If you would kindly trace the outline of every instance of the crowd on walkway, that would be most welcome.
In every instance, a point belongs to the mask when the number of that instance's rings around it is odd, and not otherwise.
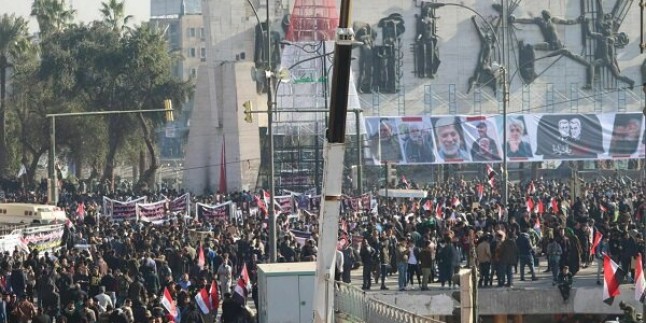
[[[567,182],[537,179],[531,182],[509,186],[509,207],[502,207],[497,187],[485,183],[472,183],[456,180],[443,185],[425,187],[429,195],[426,199],[379,198],[377,211],[364,207],[345,211],[340,217],[336,280],[351,283],[351,270],[362,267],[364,289],[388,289],[386,281],[395,280],[401,292],[416,286],[422,290],[451,287],[453,274],[460,268],[476,266],[480,270],[479,287],[512,287],[515,280],[535,280],[539,256],[545,256],[553,283],[559,287],[566,302],[573,279],[581,268],[600,263],[603,253],[609,254],[627,272],[634,271],[636,254],[644,252],[644,197],[642,184],[618,179],[589,182],[580,186],[576,198]],[[60,206],[68,211],[72,225],[66,226],[63,247],[56,251],[44,253],[6,252],[0,256],[0,292],[4,293],[0,306],[0,322],[52,322],[53,317],[58,322],[214,322],[253,322],[252,313],[247,307],[247,298],[257,304],[256,265],[267,261],[268,227],[264,212],[258,212],[226,221],[207,221],[182,214],[175,214],[163,223],[126,222],[116,223],[101,215],[101,195],[62,192]],[[277,251],[279,261],[313,261],[317,258],[318,222],[314,212],[301,211],[298,216],[280,215],[277,221],[279,232]],[[193,198],[193,202],[216,203],[231,200],[256,207],[257,198],[250,192],[217,194]],[[203,289],[208,289],[214,281],[217,286],[220,307],[205,315],[194,297]],[[4,193],[5,201],[39,201],[38,194]],[[241,302],[237,282],[244,269],[249,273],[252,288],[242,288]],[[164,305],[166,289],[177,306],[177,314],[172,316]],[[108,197],[123,200],[134,197],[131,192],[119,192]],[[164,191],[150,198],[180,196],[183,192]],[[78,203],[83,203],[85,214],[77,214]],[[597,281],[602,282],[598,269]],[[202,250],[204,263],[199,259]]]

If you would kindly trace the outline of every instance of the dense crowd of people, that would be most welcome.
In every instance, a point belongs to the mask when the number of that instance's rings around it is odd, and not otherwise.
[[[509,205],[502,206],[498,187],[482,182],[450,181],[446,184],[423,187],[428,193],[426,198],[379,198],[377,211],[365,206],[344,209],[340,219],[336,279],[350,284],[352,270],[362,266],[362,289],[388,289],[386,281],[394,280],[402,292],[416,285],[422,290],[453,286],[453,274],[461,267],[477,267],[480,273],[478,285],[483,288],[513,286],[515,279],[536,281],[539,258],[545,256],[547,268],[566,301],[576,273],[582,268],[597,264],[597,283],[601,283],[602,254],[608,254],[627,272],[634,272],[636,253],[644,253],[644,184],[622,180],[597,180],[582,184],[575,197],[569,182],[537,179],[527,183],[509,185]],[[0,322],[78,322],[214,322],[254,322],[252,311],[246,307],[246,297],[257,305],[256,267],[268,259],[268,224],[263,210],[224,221],[208,221],[189,214],[172,214],[164,223],[116,222],[101,215],[101,194],[73,193],[62,191],[59,206],[67,210],[73,225],[66,226],[63,245],[59,250],[42,253],[6,252],[0,256],[0,291],[4,294],[0,306]],[[302,210],[296,216],[280,215],[277,220],[278,235],[277,252],[279,262],[313,261],[317,258],[318,222],[315,210]],[[256,208],[258,199],[250,192],[193,197],[193,202],[216,203],[230,200]],[[213,281],[218,286],[220,307],[208,314],[202,313],[194,296],[204,288],[208,290]],[[244,268],[249,272],[252,288],[244,291],[243,302],[235,297],[235,285]],[[21,201],[39,202],[39,193],[4,192],[4,202]],[[177,305],[177,315],[171,315],[163,305],[165,289]],[[184,192],[165,191],[150,195],[150,199],[179,196]],[[122,191],[106,196],[123,201],[136,195],[131,192]],[[78,203],[83,203],[85,214],[77,214]],[[200,247],[206,263],[200,264]]]

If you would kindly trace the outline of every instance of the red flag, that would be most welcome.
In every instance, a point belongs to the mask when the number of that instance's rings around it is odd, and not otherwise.
[[[202,247],[201,243],[200,242],[198,253],[198,266],[202,268],[204,268],[205,264],[206,264],[204,250]]]
[[[528,186],[527,189],[527,195],[534,195],[536,193],[536,189],[533,181],[531,181]]]
[[[210,294],[210,298],[211,308],[216,313],[219,306],[219,297],[217,288],[217,284],[215,279],[213,279],[212,282],[209,293]]]
[[[348,228],[347,221],[344,219],[342,219],[341,222],[341,230],[347,234],[349,233]]]
[[[174,318],[177,317],[177,310],[169,291],[167,287],[165,287],[164,290],[162,298],[160,303]]]
[[[557,213],[559,211],[559,207],[558,202],[556,198],[552,198],[551,201],[551,207],[553,211],[553,213]]]
[[[455,197],[453,197],[451,202],[453,207],[456,207],[460,205],[461,203],[460,199],[459,198],[454,196]]]
[[[225,151],[226,142],[224,137],[223,135],[223,139],[221,152],[220,171],[219,186],[219,190],[222,194],[227,192],[227,177],[226,172],[227,174],[226,167],[226,149]]]
[[[495,174],[496,174],[491,165],[487,164],[486,167],[487,174],[488,178],[488,182],[491,187],[493,188],[495,184]]]
[[[77,205],[76,214],[81,220],[84,218],[85,214],[85,206],[84,202],[81,202]]]
[[[537,212],[538,214],[542,214],[545,213],[545,207],[542,199],[539,199],[537,206]]]
[[[431,211],[433,208],[432,201],[429,199],[427,199],[423,206],[423,209],[426,211]]]
[[[410,183],[409,183],[404,175],[401,176],[401,182],[407,187],[405,188],[410,188]]]
[[[263,211],[266,216],[268,213],[264,199],[262,199],[257,195],[255,195],[254,198],[255,200],[259,210]]]
[[[526,199],[526,210],[531,213],[534,209],[534,202],[532,198],[528,196]]]
[[[206,289],[207,288],[202,288],[195,297],[196,304],[200,309],[203,314],[209,314],[211,310],[211,307],[209,298],[209,294]]]
[[[482,200],[484,193],[484,185],[480,183],[476,184],[476,190],[479,200]]]
[[[436,217],[438,220],[442,220],[443,218],[443,212],[442,203],[437,203],[436,208]]]
[[[243,267],[239,278],[237,284],[234,289],[233,299],[240,304],[245,305],[246,303],[246,298],[251,289],[251,284],[248,273],[246,263],[243,266]]]
[[[620,283],[623,279],[624,274],[617,264],[606,254],[604,254],[604,276],[603,297],[603,301],[607,304],[611,306],[614,300],[614,297],[620,295],[620,291],[619,287]]]
[[[594,254],[597,247],[601,241],[603,237],[603,236],[600,231],[596,230],[595,231],[593,242],[590,248],[590,254]]]
[[[643,273],[643,266],[641,253],[638,253],[635,259],[635,300],[643,303],[645,297],[646,287],[646,280]]]

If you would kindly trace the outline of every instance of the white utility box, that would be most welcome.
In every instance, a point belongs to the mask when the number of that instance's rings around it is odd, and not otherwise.
[[[257,309],[260,323],[292,323],[311,322],[313,315],[313,298],[316,262],[301,262],[297,263],[289,263],[257,264],[259,303],[259,309]]]

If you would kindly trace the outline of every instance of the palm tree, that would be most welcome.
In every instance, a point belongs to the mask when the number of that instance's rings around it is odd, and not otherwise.
[[[29,44],[28,26],[26,20],[21,17],[16,17],[14,14],[10,15],[4,14],[0,19],[0,174],[6,174],[7,162],[7,150],[5,136],[5,123],[6,109],[5,102],[6,94],[7,74],[8,70],[14,66],[13,62],[25,52]]]
[[[125,12],[124,7],[125,1],[118,2],[117,0],[109,0],[109,2],[102,2],[100,11],[103,17],[103,23],[109,28],[116,32],[120,32],[123,28],[133,16],[131,15],[125,16]]]
[[[42,38],[54,33],[61,31],[64,28],[70,25],[75,15],[76,11],[69,8],[68,10],[64,0],[35,0],[32,6],[31,15],[36,17]]]

